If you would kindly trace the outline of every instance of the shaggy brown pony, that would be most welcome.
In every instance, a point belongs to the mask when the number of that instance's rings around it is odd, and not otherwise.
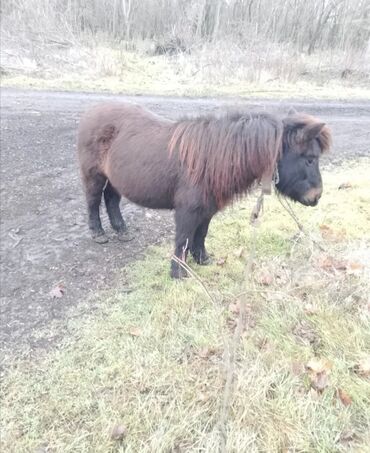
[[[139,106],[127,103],[104,103],[89,110],[81,119],[78,134],[78,151],[81,170],[88,205],[89,225],[93,238],[98,242],[107,242],[100,220],[99,209],[103,193],[107,210],[112,227],[125,240],[126,226],[118,206],[122,195],[136,204],[155,209],[174,209],[176,224],[175,256],[185,260],[189,249],[197,264],[206,264],[210,261],[204,244],[210,221],[214,214],[234,199],[244,194],[263,178],[271,181],[273,173],[277,170],[280,179],[275,188],[282,194],[305,205],[316,205],[322,193],[322,183],[319,168],[319,158],[321,153],[329,149],[332,137],[326,125],[309,115],[293,114],[281,119],[274,115],[266,113],[245,112],[172,121],[160,117]],[[171,261],[171,276],[177,278],[187,275],[180,265]]]

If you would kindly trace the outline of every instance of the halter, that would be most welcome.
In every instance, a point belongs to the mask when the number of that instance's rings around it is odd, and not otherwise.
[[[263,174],[261,178],[262,192],[265,195],[270,195],[271,193],[271,187],[272,183],[275,187],[279,182],[279,174],[277,164],[272,174],[270,172]]]

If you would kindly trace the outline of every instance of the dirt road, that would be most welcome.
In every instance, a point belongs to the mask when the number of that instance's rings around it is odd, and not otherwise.
[[[23,91],[4,89],[1,96],[1,338],[2,346],[14,347],[27,343],[32,349],[41,346],[37,333],[39,327],[47,326],[53,319],[68,319],[70,306],[75,306],[99,288],[108,287],[122,267],[139,256],[148,246],[171,236],[173,230],[172,213],[145,210],[123,201],[122,210],[135,239],[128,243],[121,243],[113,239],[106,245],[95,244],[89,238],[86,222],[84,199],[80,184],[75,152],[75,132],[80,114],[89,105],[111,98],[128,100],[142,104],[160,114],[173,118],[186,114],[197,114],[224,109],[234,106],[285,112],[291,107],[320,116],[332,127],[335,140],[333,154],[325,159],[325,165],[336,165],[344,159],[353,159],[370,154],[370,102],[343,103],[317,102],[237,101],[233,100],[130,97],[89,94]],[[59,282],[65,286],[65,296],[54,300],[49,293]]]

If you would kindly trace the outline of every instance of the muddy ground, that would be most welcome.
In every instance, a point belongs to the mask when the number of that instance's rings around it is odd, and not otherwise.
[[[148,97],[130,97],[75,93],[40,92],[5,89],[1,93],[1,339],[2,346],[14,349],[21,345],[28,345],[32,348],[45,347],[45,338],[41,341],[37,333],[40,327],[47,327],[51,321],[68,319],[72,312],[70,308],[87,299],[99,289],[110,288],[122,267],[141,256],[147,246],[171,238],[173,231],[172,214],[168,212],[150,211],[122,201],[122,210],[135,239],[131,242],[122,243],[115,239],[103,215],[106,229],[111,238],[109,243],[100,246],[90,240],[86,224],[85,205],[76,161],[75,134],[80,113],[91,104],[111,98],[128,100],[142,104],[160,114],[173,118],[186,114],[198,114],[225,109],[236,105],[285,113],[291,107],[320,116],[332,127],[334,138],[333,154],[325,158],[324,165],[329,166],[370,154],[370,102],[296,102],[292,101],[191,99]],[[49,292],[60,282],[65,290],[63,297],[53,299]],[[129,286],[129,282],[121,281],[121,290]],[[48,341],[54,341],[55,337],[51,336]]]

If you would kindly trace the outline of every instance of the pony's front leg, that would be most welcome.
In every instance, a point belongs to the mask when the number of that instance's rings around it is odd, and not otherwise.
[[[205,265],[210,264],[211,260],[206,250],[205,245],[205,240],[210,222],[211,218],[207,218],[203,220],[196,230],[194,235],[193,246],[190,251],[196,263],[201,265]]]
[[[176,227],[175,250],[174,255],[183,262],[185,262],[190,248],[192,250],[195,231],[199,223],[199,215],[197,211],[186,209],[176,209],[175,215]],[[180,263],[173,259],[171,260],[171,277],[178,279],[183,278],[188,276],[188,273]]]

